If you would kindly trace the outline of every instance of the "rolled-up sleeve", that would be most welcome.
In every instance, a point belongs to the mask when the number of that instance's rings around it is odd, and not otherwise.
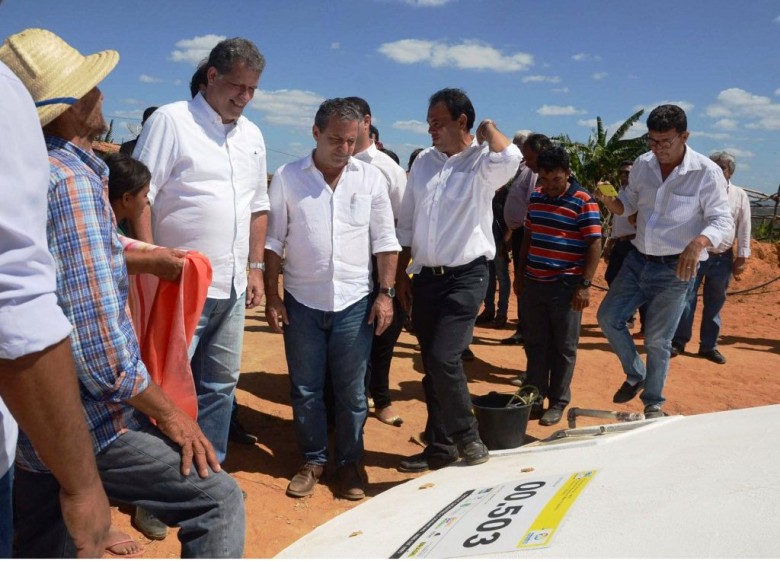
[[[265,245],[265,249],[272,251],[280,256],[283,256],[285,240],[287,236],[288,220],[284,181],[282,177],[282,167],[274,175],[268,192],[269,204],[269,212],[268,225]]]
[[[3,101],[0,117],[0,137],[5,139],[0,155],[0,195],[4,201],[0,206],[0,359],[12,360],[44,349],[64,339],[71,331],[70,324],[57,304],[55,293],[55,266],[46,243],[47,194],[49,178],[49,164],[45,145],[37,114],[30,95],[18,79],[3,65],[0,69],[0,97]]]
[[[699,199],[706,225],[701,234],[707,237],[711,242],[713,247],[717,247],[732,231],[734,223],[727,197],[726,180],[722,173],[710,170],[706,179],[701,186]]]
[[[511,144],[500,152],[496,152],[490,151],[486,145],[483,149],[486,153],[484,157],[480,159],[479,168],[479,174],[480,180],[478,184],[483,186],[491,191],[495,191],[513,178],[516,173],[522,159],[521,151],[515,144]]]
[[[377,179],[372,186],[372,202],[369,229],[373,254],[385,252],[397,252],[402,249],[396,237],[392,207],[388,191],[386,179],[381,174],[377,174]]]

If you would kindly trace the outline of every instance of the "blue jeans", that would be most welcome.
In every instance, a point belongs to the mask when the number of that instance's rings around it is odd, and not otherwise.
[[[669,366],[671,341],[683,310],[687,293],[694,281],[681,281],[675,275],[677,260],[661,263],[648,260],[636,251],[632,251],[626,258],[618,274],[598,310],[598,321],[611,346],[619,358],[629,383],[633,385],[644,381],[644,390],[640,397],[646,406],[664,403],[663,390]],[[643,363],[626,325],[627,320],[638,307],[646,303],[647,307],[645,322],[645,345],[647,352],[647,366]]]
[[[212,444],[220,463],[224,461],[226,455],[229,429],[234,395],[240,372],[245,312],[245,294],[236,295],[234,287],[229,299],[219,299],[207,298],[189,349],[192,370],[198,398],[198,422],[203,432]]]
[[[326,410],[323,394],[327,371],[329,371],[335,399],[335,458],[338,467],[360,461],[363,453],[363,428],[367,415],[367,399],[365,393],[365,375],[372,342],[373,326],[368,323],[371,300],[368,295],[340,312],[329,312],[310,308],[298,302],[289,292],[285,292],[284,302],[290,324],[284,327],[284,343],[291,385],[291,397],[294,419],[300,449],[307,463],[326,465],[328,457],[328,440]]]
[[[688,296],[685,308],[673,339],[675,346],[682,348],[690,341],[692,333],[692,326],[697,303],[697,295],[699,288],[703,283],[703,307],[700,331],[700,339],[699,352],[708,352],[716,349],[721,324],[720,311],[725,303],[727,290],[730,283],[733,265],[733,251],[729,250],[721,254],[711,254],[707,260],[700,264],[695,282]]]
[[[142,430],[125,432],[96,456],[99,473],[108,498],[142,507],[170,526],[180,526],[178,534],[182,558],[238,558],[242,557],[245,535],[245,510],[240,488],[226,472],[212,473],[203,480],[193,468],[189,476],[182,476],[180,470],[181,456],[179,447],[150,425],[146,425]],[[15,490],[15,527],[19,557],[58,558],[75,556],[74,546],[61,517],[59,499],[59,485],[53,475],[28,472],[20,469],[16,473]]]
[[[13,529],[13,511],[12,494],[14,474],[14,468],[12,465],[4,476],[0,480],[0,558],[8,559],[12,557]]]

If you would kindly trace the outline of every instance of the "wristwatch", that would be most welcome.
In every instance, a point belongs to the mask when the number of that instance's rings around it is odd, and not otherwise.
[[[396,296],[396,291],[394,287],[389,287],[387,288],[380,288],[379,292],[388,296],[388,297],[393,298]]]
[[[250,270],[253,269],[258,269],[262,271],[266,270],[264,262],[249,262],[248,267]]]
[[[581,287],[585,288],[589,288],[591,285],[592,284],[590,280],[586,279],[582,279],[580,285]]]

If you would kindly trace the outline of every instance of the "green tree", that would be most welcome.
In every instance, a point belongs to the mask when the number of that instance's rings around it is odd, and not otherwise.
[[[646,134],[638,138],[628,139],[623,138],[630,128],[640,119],[645,110],[639,110],[618,127],[616,131],[608,139],[608,132],[604,127],[601,117],[597,117],[597,128],[584,144],[573,140],[567,135],[559,135],[553,139],[569,152],[572,172],[580,183],[587,189],[591,191],[595,188],[596,184],[603,181],[608,182],[615,186],[619,186],[619,167],[622,162],[628,160],[632,161],[641,154],[647,151]]]

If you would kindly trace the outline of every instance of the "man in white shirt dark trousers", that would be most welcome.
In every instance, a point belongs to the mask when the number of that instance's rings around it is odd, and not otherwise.
[[[695,283],[689,293],[686,306],[672,341],[672,357],[683,353],[686,345],[691,339],[693,319],[699,286],[703,286],[703,305],[698,355],[718,364],[725,364],[726,360],[717,348],[717,344],[721,323],[720,312],[726,300],[726,295],[732,274],[737,280],[745,270],[746,262],[750,255],[751,215],[749,199],[743,189],[731,183],[730,179],[735,171],[736,161],[733,155],[727,152],[715,152],[709,156],[722,170],[727,181],[726,186],[728,200],[734,222],[734,228],[718,247],[708,250],[709,258],[700,265]],[[736,243],[736,259],[734,247]]]
[[[490,453],[480,439],[460,355],[471,341],[475,319],[485,293],[488,270],[486,261],[495,257],[495,246],[491,225],[493,220],[492,201],[495,191],[512,178],[520,162],[520,151],[489,119],[481,122],[474,136],[470,131],[474,125],[475,113],[472,103],[462,90],[446,88],[430,97],[427,118],[433,146],[420,153],[411,169],[397,227],[399,241],[403,247],[397,277],[399,298],[408,311],[414,302],[413,326],[420,343],[425,374],[423,380],[428,416],[425,434],[427,445],[424,451],[401,462],[399,471],[414,472],[440,468],[456,460],[460,454],[469,466],[487,462]],[[414,273],[413,285],[406,273]],[[411,257],[413,263],[406,272]]]
[[[685,305],[686,294],[694,281],[699,263],[707,259],[707,248],[718,246],[731,230],[733,223],[726,196],[725,179],[718,165],[685,145],[688,137],[686,114],[679,106],[663,105],[654,109],[647,118],[649,152],[636,159],[630,173],[628,186],[621,190],[618,198],[596,195],[615,215],[637,213],[637,234],[632,243],[637,250],[628,255],[598,311],[599,324],[619,358],[627,378],[612,399],[617,403],[629,402],[644,388],[641,397],[646,418],[661,417],[664,400],[663,391],[669,365],[672,338]],[[638,307],[645,303],[647,307],[645,326],[645,346],[647,350],[647,366],[642,362],[627,326],[627,320]]]
[[[366,388],[374,403],[374,414],[382,422],[399,427],[403,421],[393,408],[389,389],[389,376],[394,347],[402,329],[407,316],[396,296],[393,302],[394,315],[392,324],[384,333],[373,338],[371,354],[366,373]],[[369,135],[371,123],[371,108],[364,99],[357,97],[346,98],[355,104],[362,115],[355,147],[354,158],[377,167],[386,178],[394,220],[397,221],[407,180],[406,172],[388,155],[379,150]],[[380,289],[376,269],[373,274],[374,289],[375,293]]]
[[[317,145],[311,155],[283,166],[275,173],[270,190],[271,210],[266,248],[267,320],[275,331],[283,333],[291,387],[291,397],[296,431],[304,463],[288,485],[287,494],[294,497],[310,496],[328,461],[328,435],[323,390],[328,369],[335,398],[335,457],[339,497],[357,501],[365,497],[363,475],[359,464],[363,453],[363,428],[366,417],[365,374],[373,333],[380,334],[392,323],[395,270],[400,246],[396,240],[386,178],[376,167],[352,158],[361,116],[356,106],[344,98],[323,101],[316,115],[312,133]],[[371,254],[377,258],[380,293],[372,299]],[[284,254],[284,300],[279,293],[279,278]]]
[[[163,246],[196,250],[208,256],[213,269],[213,279],[189,351],[198,397],[198,423],[213,445],[220,463],[225,460],[234,393],[240,372],[245,308],[257,307],[264,294],[262,271],[268,207],[265,143],[260,129],[241,114],[255,93],[265,60],[253,43],[245,39],[235,38],[222,41],[213,48],[206,64],[206,86],[191,100],[168,104],[158,109],[144,126],[133,155],[144,162],[152,173],[149,196],[152,211],[147,210],[134,230],[140,239]]]

